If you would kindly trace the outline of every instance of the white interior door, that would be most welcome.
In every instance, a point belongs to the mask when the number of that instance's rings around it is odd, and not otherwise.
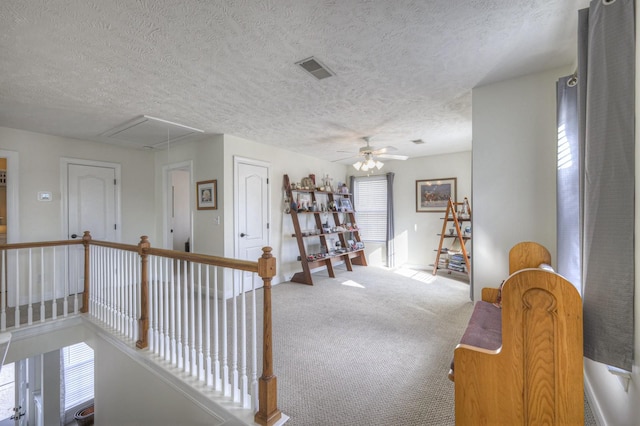
[[[93,240],[118,242],[117,226],[116,193],[118,183],[116,169],[112,167],[96,165],[68,163],[67,168],[67,191],[68,223],[67,230],[68,238],[73,239],[82,238],[84,231],[90,231]],[[81,292],[84,284],[83,269],[78,266],[83,260],[83,246],[70,246],[68,259],[69,265],[69,274],[70,294]],[[76,271],[81,271],[77,275]]]
[[[116,241],[116,216],[115,205],[116,183],[116,172],[114,168],[76,164],[68,164],[68,226],[69,238],[82,238],[83,231],[90,231],[93,239],[105,241]]]
[[[243,260],[256,261],[262,256],[262,248],[269,245],[269,188],[268,184],[269,168],[267,163],[252,160],[235,158],[235,177],[236,199],[235,212],[236,234],[235,239],[236,257]],[[245,291],[251,288],[250,274],[245,274],[242,280],[242,284]],[[255,283],[257,287],[263,286],[261,280]]]

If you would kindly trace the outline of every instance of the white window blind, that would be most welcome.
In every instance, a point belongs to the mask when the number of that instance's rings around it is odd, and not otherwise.
[[[387,229],[387,182],[385,176],[370,177],[356,178],[354,185],[354,201],[356,212],[356,218],[357,224],[360,229],[360,236],[363,241],[382,242],[386,242]]]
[[[65,411],[89,400],[94,397],[94,354],[92,349],[84,343],[80,343],[61,349],[64,369],[64,399]]]

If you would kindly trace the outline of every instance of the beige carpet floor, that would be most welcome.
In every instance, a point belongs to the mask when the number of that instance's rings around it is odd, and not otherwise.
[[[335,425],[340,426],[401,425],[454,425],[454,384],[446,378],[453,351],[464,330],[472,310],[468,284],[422,271],[403,270],[393,271],[372,267],[354,267],[354,273],[337,268],[337,278],[328,278],[326,273],[314,273],[315,286],[292,283],[278,284],[273,290],[274,367],[279,389],[279,408],[290,417],[289,426]],[[596,425],[595,421],[587,404],[585,425]]]

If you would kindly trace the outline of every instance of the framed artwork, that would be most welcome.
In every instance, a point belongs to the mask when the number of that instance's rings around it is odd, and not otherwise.
[[[217,180],[209,180],[207,181],[203,181],[197,182],[196,187],[197,209],[200,210],[213,210],[217,209]]]
[[[344,212],[349,212],[353,211],[353,208],[350,200],[346,198],[340,198],[340,210]]]
[[[457,178],[444,178],[440,179],[416,180],[416,212],[445,212],[449,198],[456,203],[457,194],[456,190]]]

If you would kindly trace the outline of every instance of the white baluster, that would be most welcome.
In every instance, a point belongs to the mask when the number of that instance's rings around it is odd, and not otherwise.
[[[189,262],[190,268],[190,293],[191,297],[190,302],[190,325],[191,347],[191,368],[190,372],[193,377],[198,377],[197,367],[198,368],[197,362],[196,339],[195,304],[195,300],[196,296],[195,287],[194,266],[193,262]]]
[[[56,247],[53,247],[52,256],[52,270],[53,276],[52,280],[53,292],[52,313],[52,317],[54,320],[57,319],[57,290],[56,259]]]
[[[213,326],[214,338],[214,347],[213,351],[214,361],[213,359],[214,367],[213,375],[215,380],[214,387],[215,390],[222,390],[221,373],[219,346],[220,348],[219,341],[220,338],[219,333],[219,317],[218,302],[219,298],[218,289],[218,268],[216,265],[213,269],[214,279],[214,289],[213,294],[214,300],[213,305],[214,309],[213,318],[214,322]]]
[[[133,252],[131,256],[132,272],[131,280],[132,292],[132,299],[131,303],[132,309],[132,315],[131,319],[132,325],[132,336],[135,340],[137,338],[139,329],[138,324],[138,319],[140,315],[139,307],[137,303],[138,299],[138,290],[140,289],[139,280],[141,276],[141,270],[142,270],[138,254]]]
[[[150,344],[149,348],[152,352],[156,352],[157,331],[155,330],[157,317],[156,308],[157,304],[155,286],[155,266],[156,256],[149,256],[149,265],[150,265],[148,277],[149,277],[149,330],[150,338],[149,340]]]
[[[258,369],[257,332],[258,334],[257,325],[257,312],[256,289],[256,274],[252,273],[252,288],[251,292],[252,296],[252,331],[251,342],[252,346],[251,350],[252,354],[251,379],[251,385],[250,389],[251,399],[251,409],[257,411],[259,406],[258,393],[258,382],[257,375]]]
[[[237,275],[242,273],[242,271],[238,272],[234,271],[232,273],[232,298],[233,302],[232,317],[232,364],[231,366],[233,401],[240,402],[239,393],[238,358],[238,327],[237,290]]]
[[[210,266],[206,265],[205,268],[205,329],[205,360],[206,364],[205,371],[205,377],[206,385],[209,387],[213,386],[212,362],[211,355],[211,328],[210,307],[211,303],[210,294]]]
[[[227,307],[226,294],[224,294],[226,289],[225,281],[223,279],[223,294],[221,298],[222,313],[221,317],[223,323],[221,328],[222,332],[222,380],[223,391],[225,396],[231,396],[230,388],[230,375],[228,363],[228,330]],[[227,270],[223,270],[223,277],[226,271]]]
[[[239,382],[240,390],[240,395],[243,408],[249,408],[250,401],[247,397],[248,391],[247,362],[247,328],[246,295],[244,288],[245,272],[239,271],[238,273],[240,277],[241,284],[240,291],[242,292],[241,297],[241,337],[240,348],[241,346],[240,355],[240,384]]]
[[[41,295],[40,312],[40,322],[45,322],[45,291],[44,284],[45,280],[44,275],[45,277],[44,258],[44,247],[40,247],[40,270],[39,279],[41,292],[40,297]]]
[[[191,370],[190,360],[189,331],[189,316],[188,279],[188,263],[184,260],[184,271],[183,275],[184,279],[183,287],[184,293],[184,300],[183,304],[184,308],[184,345],[185,349],[184,356],[184,370],[188,375]]]
[[[121,274],[120,272],[121,280],[122,296],[123,304],[122,308],[123,322],[123,329],[122,331],[125,336],[129,336],[130,330],[130,313],[129,309],[130,269],[130,256],[128,251],[122,251],[121,256]]]
[[[205,371],[204,366],[203,343],[203,332],[202,287],[202,264],[198,263],[197,272],[198,270],[197,277],[198,286],[197,291],[198,295],[197,304],[197,320],[198,324],[196,330],[197,334],[196,338],[197,342],[197,374],[198,380],[203,381],[205,380],[204,373]]]
[[[164,357],[164,321],[163,317],[164,313],[164,299],[163,301],[164,294],[163,290],[164,282],[164,271],[161,258],[157,257],[158,269],[158,276],[156,281],[157,301],[157,316],[156,327],[158,331],[158,350],[157,352],[161,359]]]
[[[109,273],[109,297],[108,301],[110,309],[109,324],[111,327],[115,328],[116,315],[115,304],[115,285],[114,262],[114,258],[115,254],[113,249],[109,249],[109,265],[108,269]]]
[[[171,274],[170,267],[170,259],[164,257],[165,279],[163,282],[164,306],[164,313],[163,317],[165,325],[164,330],[164,341],[165,353],[164,360],[170,362],[171,360],[171,351],[170,328],[170,311],[169,304],[170,306],[169,296],[170,274]]]
[[[33,279],[32,256],[32,250],[30,247],[28,250],[28,310],[28,319],[27,324],[30,325],[33,323]]]
[[[169,263],[170,269],[170,302],[171,306],[170,313],[171,328],[170,326],[171,334],[171,356],[170,361],[173,366],[177,365],[176,332],[176,303],[175,296],[176,298],[175,285],[175,273],[174,266],[175,260],[171,259]]]
[[[182,312],[181,289],[181,281],[182,277],[181,270],[180,261],[176,260],[176,266],[177,264],[176,273],[176,318],[177,322],[175,327],[177,334],[176,340],[177,342],[177,368],[182,369],[184,365],[183,354],[182,329]]]
[[[122,256],[122,252],[118,250],[114,249],[114,264],[115,268],[114,273],[114,281],[115,299],[114,303],[116,308],[116,323],[117,325],[116,330],[122,333],[124,318],[123,314],[122,291],[122,271],[121,269],[122,265],[121,260]]]
[[[15,328],[19,328],[21,326],[20,315],[20,291],[21,287],[20,282],[20,263],[19,265],[20,250],[16,250],[16,263],[15,267],[16,275],[16,280],[15,284],[16,288],[15,295],[15,300],[14,325]]]
[[[0,253],[1,259],[1,265],[0,269],[2,272],[0,275],[0,330],[5,331],[7,326],[6,307],[6,295],[7,290],[6,275],[5,271],[7,271],[6,266],[6,261],[7,251],[3,249]]]

